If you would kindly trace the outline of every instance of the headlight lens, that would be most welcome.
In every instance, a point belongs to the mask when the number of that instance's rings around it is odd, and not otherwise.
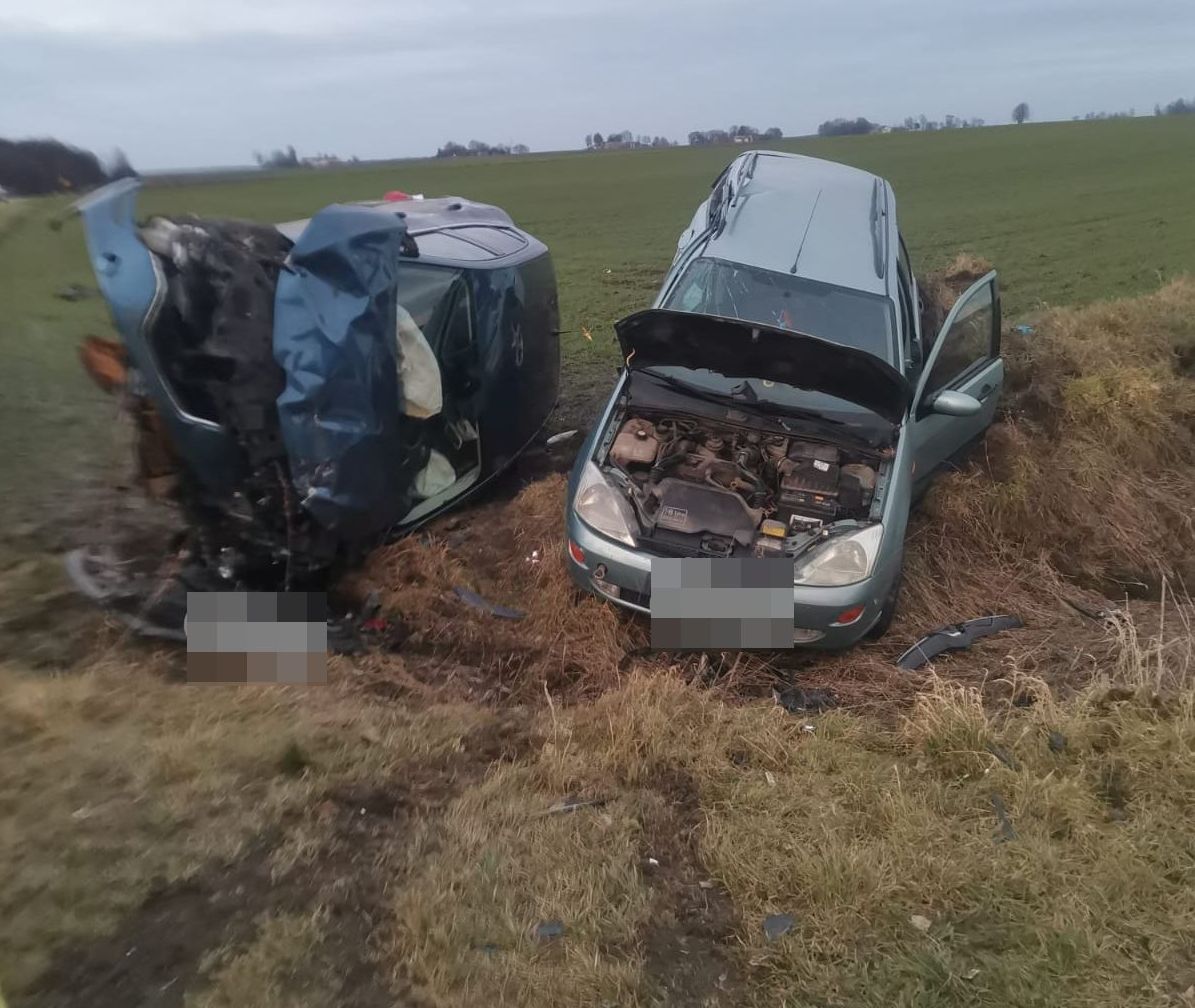
[[[632,546],[636,545],[633,529],[638,529],[638,523],[628,501],[612,486],[608,483],[594,462],[588,462],[584,468],[574,500],[574,510],[581,520],[595,530],[611,538]]]
[[[817,586],[837,586],[853,584],[863,580],[871,574],[877,558],[882,534],[882,525],[875,524],[855,532],[834,537],[798,561],[794,569],[794,584]]]

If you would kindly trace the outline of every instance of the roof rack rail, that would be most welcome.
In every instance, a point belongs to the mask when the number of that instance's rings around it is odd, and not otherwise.
[[[875,274],[878,278],[885,279],[889,249],[887,193],[883,180],[876,178],[873,186],[871,216],[871,224]]]

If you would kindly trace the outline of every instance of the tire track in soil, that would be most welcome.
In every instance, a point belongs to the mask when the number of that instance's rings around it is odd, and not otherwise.
[[[34,1008],[181,1008],[186,997],[205,987],[204,959],[226,945],[234,952],[253,941],[264,916],[326,908],[330,918],[312,961],[332,963],[339,985],[336,1002],[365,1008],[423,1004],[406,985],[395,986],[377,953],[380,938],[392,924],[391,887],[402,882],[389,873],[409,820],[434,813],[484,774],[493,763],[518,759],[533,746],[526,717],[505,716],[467,736],[461,751],[442,763],[418,768],[380,786],[356,784],[333,788],[289,819],[291,828],[310,815],[328,824],[328,836],[314,858],[273,879],[271,855],[286,840],[285,826],[257,839],[239,860],[212,862],[185,880],[156,888],[110,935],[59,950],[19,1003]],[[301,973],[293,979],[298,992],[304,986]]]

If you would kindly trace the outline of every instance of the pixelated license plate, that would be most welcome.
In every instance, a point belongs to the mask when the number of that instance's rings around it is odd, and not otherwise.
[[[229,592],[188,592],[186,626],[188,651],[187,676],[191,683],[245,683],[310,684],[327,682],[327,598],[325,593]]]
[[[651,646],[660,649],[780,649],[793,647],[793,560],[784,558],[651,558]]]

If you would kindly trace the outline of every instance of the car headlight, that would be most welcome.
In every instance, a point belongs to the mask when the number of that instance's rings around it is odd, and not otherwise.
[[[638,523],[631,507],[625,497],[609,484],[596,465],[588,461],[583,470],[573,504],[576,514],[583,522],[595,530],[611,538],[632,546],[636,545],[634,530],[638,529]]]
[[[853,584],[863,580],[871,574],[878,556],[883,525],[875,524],[853,533],[840,535],[830,539],[797,562],[794,569],[794,584],[817,586],[839,586]]]

